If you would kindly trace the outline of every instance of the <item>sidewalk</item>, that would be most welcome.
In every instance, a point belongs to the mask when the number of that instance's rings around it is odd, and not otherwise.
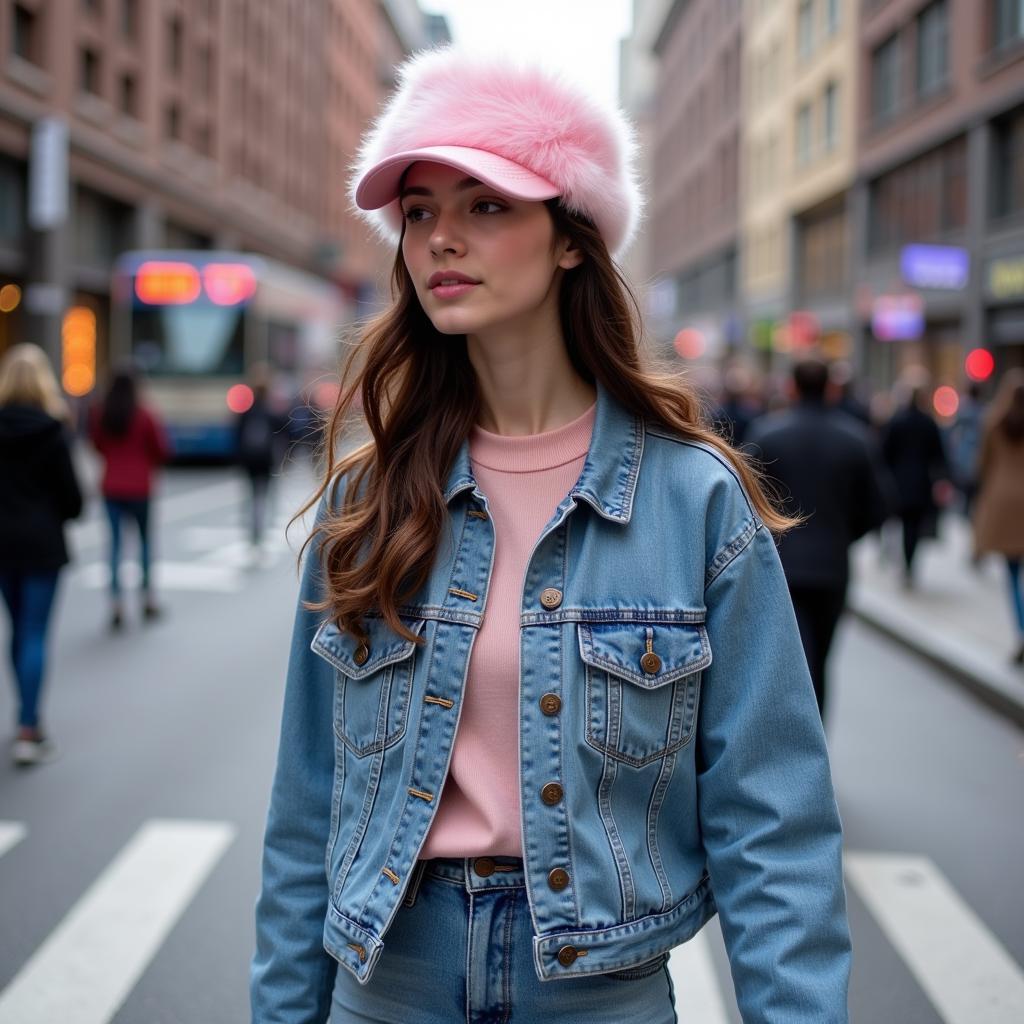
[[[849,602],[850,611],[867,623],[945,669],[982,700],[1024,726],[1024,667],[1013,665],[1009,660],[1018,643],[1010,605],[1005,565],[996,557],[986,558],[977,570],[970,565],[970,528],[962,517],[949,512],[940,519],[940,539],[922,542],[915,565],[917,584],[914,590],[903,589],[899,527],[894,523],[886,524],[884,556],[876,536],[865,538],[851,552],[853,579]]]

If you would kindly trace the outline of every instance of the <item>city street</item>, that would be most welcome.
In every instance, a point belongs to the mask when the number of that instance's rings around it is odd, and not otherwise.
[[[263,825],[274,761],[287,651],[297,587],[294,553],[305,534],[298,523],[286,544],[282,527],[313,483],[302,464],[279,481],[269,548],[259,565],[250,564],[245,537],[242,480],[227,470],[181,469],[166,473],[157,518],[157,585],[168,614],[153,624],[142,624],[133,607],[120,636],[106,631],[105,527],[95,500],[72,532],[75,560],[62,582],[44,715],[62,751],[59,761],[26,771],[0,761],[0,1024],[233,1024],[248,1018],[247,979]],[[914,653],[847,618],[835,649],[830,734],[835,779],[847,837],[847,882],[856,955],[850,1004],[854,1024],[1007,1024],[1024,1019],[1024,827],[1024,735]],[[671,959],[680,1022],[699,1024],[739,1023],[716,921]],[[5,664],[0,713],[9,729],[13,695]]]

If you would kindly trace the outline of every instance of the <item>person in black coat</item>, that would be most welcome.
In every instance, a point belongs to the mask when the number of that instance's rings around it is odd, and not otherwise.
[[[766,475],[777,484],[788,513],[806,516],[806,521],[781,539],[779,549],[819,707],[823,717],[826,700],[826,662],[836,626],[844,607],[849,577],[848,549],[853,542],[882,524],[889,513],[885,478],[869,431],[851,416],[826,404],[828,365],[810,357],[795,364],[792,377],[798,400],[794,407],[756,419],[748,432],[745,447],[761,464]]]
[[[905,587],[913,587],[913,563],[920,539],[924,536],[934,536],[938,505],[935,498],[936,483],[950,478],[950,471],[940,431],[935,421],[924,409],[928,391],[922,383],[911,388],[908,401],[892,415],[882,434],[882,453],[896,486],[896,511],[902,522]]]
[[[66,428],[68,413],[46,355],[36,345],[24,344],[10,348],[0,363],[0,588],[11,619],[11,661],[19,699],[18,732],[11,751],[16,765],[30,765],[53,759],[57,748],[40,726],[39,705],[44,677],[47,636],[60,570],[69,561],[64,535],[64,522],[80,515],[83,497],[73,467]]]

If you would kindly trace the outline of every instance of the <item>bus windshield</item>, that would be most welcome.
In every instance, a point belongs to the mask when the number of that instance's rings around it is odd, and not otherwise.
[[[244,370],[244,305],[225,306],[203,303],[191,303],[181,305],[137,306],[131,310],[130,344],[134,361],[146,374],[154,376],[187,375],[212,375],[239,376]]]

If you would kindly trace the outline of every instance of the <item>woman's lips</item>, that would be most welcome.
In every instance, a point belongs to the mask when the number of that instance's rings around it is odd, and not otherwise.
[[[478,285],[474,283],[468,282],[461,282],[452,284],[439,284],[430,289],[432,295],[442,299],[454,299],[466,294]]]

